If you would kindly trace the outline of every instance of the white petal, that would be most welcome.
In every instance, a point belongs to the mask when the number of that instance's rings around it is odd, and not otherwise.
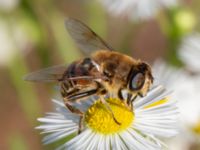
[[[68,131],[63,130],[65,131],[61,131],[50,134],[44,137],[43,140],[44,144],[48,144],[56,141],[68,136],[73,133],[77,132],[77,130],[75,129]]]
[[[131,19],[135,21],[142,20],[147,20],[153,18],[159,11],[161,9],[164,7],[169,7],[176,6],[177,4],[177,0],[167,0],[169,1],[163,0],[156,0],[152,1],[144,0],[125,0],[127,1],[119,0],[100,0],[101,3],[107,8],[110,13],[116,16],[126,16]]]
[[[131,129],[128,130],[131,135],[139,142],[147,148],[147,149],[152,150],[156,149],[160,149],[160,147],[156,144],[151,141],[150,141],[146,138],[145,138],[138,133],[133,129],[129,128]],[[146,136],[148,136],[147,134]]]

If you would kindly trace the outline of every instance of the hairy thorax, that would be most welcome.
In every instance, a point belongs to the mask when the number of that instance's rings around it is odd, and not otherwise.
[[[107,88],[111,88],[112,90],[121,88],[126,86],[127,84],[127,78],[132,66],[137,64],[138,62],[138,61],[126,55],[116,52],[104,50],[100,50],[92,55],[92,59],[98,64],[99,64],[101,71],[104,75],[108,76],[111,82],[105,83],[105,85]]]

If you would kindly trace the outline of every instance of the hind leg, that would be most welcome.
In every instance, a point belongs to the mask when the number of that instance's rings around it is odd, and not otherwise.
[[[83,122],[84,112],[83,112],[79,109],[72,105],[72,103],[76,102],[84,98],[86,98],[92,95],[96,94],[97,90],[96,89],[92,89],[90,90],[81,92],[81,90],[77,91],[72,94],[68,95],[67,97],[66,93],[64,99],[63,97],[65,105],[71,112],[80,116],[79,124],[78,133],[79,134],[80,134],[83,128]]]

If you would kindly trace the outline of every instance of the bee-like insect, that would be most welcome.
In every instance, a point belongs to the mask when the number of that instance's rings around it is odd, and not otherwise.
[[[70,104],[76,101],[88,98],[90,96],[95,95],[99,96],[102,101],[108,109],[112,112],[109,106],[106,102],[103,97],[109,93],[110,95],[115,96],[124,101],[124,102],[131,110],[132,106],[132,101],[138,96],[145,96],[153,82],[153,79],[150,66],[146,63],[115,51],[93,31],[83,23],[77,20],[73,19],[66,19],[65,25],[69,33],[74,40],[82,50],[86,53],[91,53],[90,57],[86,57],[77,61],[73,62],[69,65],[56,66],[41,70],[30,74],[25,77],[25,80],[31,81],[52,82],[58,82],[61,88],[61,94],[64,100],[65,105],[71,112],[83,115],[81,111]],[[116,123],[120,124],[117,120],[112,113],[114,119]]]

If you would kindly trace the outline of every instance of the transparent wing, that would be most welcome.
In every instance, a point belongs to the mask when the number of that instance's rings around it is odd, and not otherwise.
[[[62,80],[63,75],[67,69],[67,65],[57,65],[59,66],[54,66],[40,70],[29,74],[24,77],[23,79],[27,81],[40,82],[56,82],[60,80],[61,78]]]
[[[65,77],[64,79],[63,77],[65,74],[67,70],[67,65],[57,65],[59,66],[54,66],[47,68],[34,72],[31,73],[26,75],[23,79],[27,81],[38,82],[55,82],[67,80],[86,80],[101,79],[104,77],[100,76],[81,76],[83,75],[69,77],[67,78]]]
[[[108,50],[112,50],[114,49],[110,46],[100,37],[88,27],[88,26],[81,22],[75,19],[69,18],[65,21],[65,24],[66,28],[71,36],[78,45],[81,50],[87,55],[96,50],[102,50],[100,49]]]

